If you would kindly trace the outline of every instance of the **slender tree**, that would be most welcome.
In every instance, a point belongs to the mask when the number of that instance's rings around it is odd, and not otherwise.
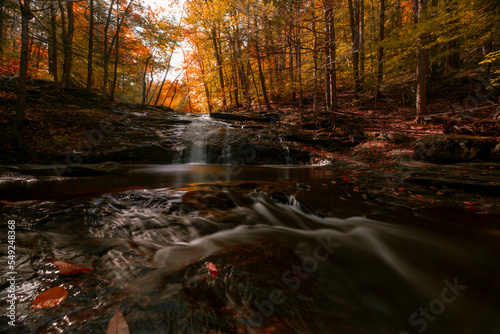
[[[17,100],[15,123],[15,128],[19,129],[23,127],[24,116],[26,108],[26,99],[28,72],[29,50],[29,38],[30,28],[29,21],[34,17],[31,11],[31,0],[25,0],[24,3],[20,1],[20,7],[22,15],[21,28],[21,53],[20,58],[19,81],[19,86]]]
[[[427,115],[427,79],[429,59],[428,58],[428,51],[426,48],[427,38],[424,34],[420,34],[416,39],[416,56],[417,60],[416,73],[417,80],[416,87],[416,117],[415,121],[418,123],[422,123],[424,115]],[[412,7],[415,24],[425,21],[425,12],[427,8],[427,0],[412,0]]]

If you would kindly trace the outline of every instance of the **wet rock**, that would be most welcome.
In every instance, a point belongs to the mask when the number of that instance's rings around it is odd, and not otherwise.
[[[19,173],[19,168],[15,166],[8,166],[0,165],[0,176],[7,176],[18,175]]]
[[[133,162],[163,163],[171,163],[174,161],[178,151],[174,149],[167,148],[157,143],[149,143],[130,147],[118,147],[105,151],[101,151],[93,156],[88,158],[88,161],[94,162],[107,161],[114,161],[122,163]]]
[[[271,122],[275,122],[279,119],[279,115],[271,113],[269,113],[262,115],[257,116],[251,115],[234,114],[226,113],[211,113],[210,115],[212,118],[224,120],[237,121],[253,121],[270,123]]]
[[[111,175],[119,175],[128,173],[128,169],[124,166],[118,163],[114,162],[108,162],[99,164],[78,165],[70,166],[66,167],[62,173],[63,176],[80,177],[90,176]]]
[[[500,178],[500,164],[494,163],[485,164],[466,163],[462,164],[456,164],[450,169],[432,169],[415,171],[411,173],[411,176],[406,178],[405,181],[425,187],[429,187],[459,190],[463,192],[484,194],[496,197],[500,197],[500,183],[497,183]]]
[[[499,144],[494,148],[492,149],[491,153],[491,157],[493,161],[495,161],[500,162],[500,144]]]
[[[415,139],[414,138],[402,133],[383,133],[379,135],[376,139],[381,140],[386,140],[393,143],[398,144],[409,144],[413,143]]]
[[[414,148],[414,157],[417,159],[437,163],[447,163],[466,162],[476,160],[491,161],[491,150],[494,146],[495,142],[493,138],[458,135],[453,135],[437,134],[419,138],[415,143]]]

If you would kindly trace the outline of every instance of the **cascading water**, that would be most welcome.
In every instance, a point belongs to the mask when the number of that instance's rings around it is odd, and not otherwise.
[[[253,167],[226,183],[210,181],[211,176],[224,171],[224,166],[191,165],[186,173],[204,175],[206,182],[186,186],[126,191],[88,198],[66,196],[66,200],[21,202],[2,209],[0,220],[16,219],[17,301],[17,323],[15,328],[0,322],[0,331],[8,333],[104,333],[112,314],[120,308],[132,333],[338,333],[342,334],[417,333],[426,325],[426,333],[498,333],[499,323],[493,320],[500,311],[500,292],[487,292],[486,287],[496,286],[498,277],[499,236],[477,225],[460,224],[467,214],[447,212],[457,228],[447,228],[444,234],[434,216],[416,216],[402,210],[366,207],[362,212],[359,203],[343,202],[343,208],[350,205],[360,211],[348,217],[320,216],[316,214],[325,195],[315,190],[331,178],[331,170],[308,176],[307,172],[293,169],[287,181],[276,182],[285,175],[280,168],[269,169]],[[68,293],[66,300],[54,307],[33,311],[31,304],[35,296],[53,287],[63,287]],[[93,271],[84,275],[60,276],[53,264],[55,260],[91,267]],[[217,277],[208,272],[206,262],[212,262],[218,271]],[[149,171],[150,178],[158,183],[160,172]],[[493,226],[496,217],[483,217],[488,221],[481,226]],[[470,312],[481,315],[463,325]],[[308,180],[309,187],[297,185],[295,179]],[[252,182],[260,176],[266,177],[274,182]],[[8,235],[5,224],[0,226],[1,236]],[[5,296],[7,284],[3,284],[1,296]],[[335,212],[342,207],[327,207]],[[233,181],[242,177],[251,181]]]
[[[224,164],[231,163],[231,142],[233,138],[233,131],[231,127],[225,123],[213,120],[207,115],[192,116],[192,122],[188,125],[184,131],[184,140],[185,146],[176,163],[183,163],[200,164],[211,163]]]

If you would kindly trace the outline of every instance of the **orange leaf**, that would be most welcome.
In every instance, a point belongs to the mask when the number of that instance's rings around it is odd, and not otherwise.
[[[205,263],[210,275],[215,276],[213,277],[218,277],[218,271],[215,265],[211,262],[206,261],[208,262]]]
[[[406,190],[404,189],[406,188],[397,188],[397,190],[402,191]]]
[[[127,323],[122,313],[118,310],[114,313],[114,314],[112,318],[110,320],[107,327],[106,334],[129,334],[129,328]]]
[[[362,194],[362,196],[366,201],[367,199],[367,195],[366,194]]]
[[[61,261],[55,261],[54,264],[58,269],[61,275],[70,275],[84,273],[88,273],[92,271],[92,269],[84,267],[80,267]]]
[[[54,287],[39,294],[35,299],[32,304],[32,308],[34,309],[49,308],[58,305],[66,299],[68,292],[64,288],[60,287]]]
[[[437,191],[437,193],[435,194],[440,195],[444,195],[441,191]]]

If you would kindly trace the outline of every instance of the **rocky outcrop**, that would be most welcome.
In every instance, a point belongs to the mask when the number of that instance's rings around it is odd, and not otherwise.
[[[414,157],[419,160],[437,163],[447,163],[468,162],[476,160],[491,161],[491,151],[495,144],[495,139],[487,137],[480,137],[460,135],[453,135],[437,134],[419,138],[415,143],[414,148]]]

